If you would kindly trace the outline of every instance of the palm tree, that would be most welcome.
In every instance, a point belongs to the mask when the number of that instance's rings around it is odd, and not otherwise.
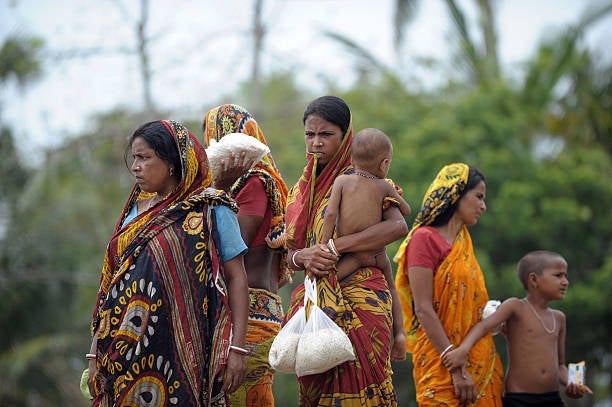
[[[491,0],[476,0],[477,9],[479,14],[478,19],[483,40],[483,45],[479,45],[477,41],[473,39],[470,33],[465,13],[457,4],[456,0],[444,0],[450,15],[453,28],[457,34],[457,49],[455,59],[458,65],[466,72],[469,82],[475,85],[483,85],[500,78],[497,37],[494,15],[494,9]],[[379,58],[346,36],[326,30],[325,34],[342,45],[357,58],[359,70],[365,72],[375,71],[388,75],[401,76],[402,73],[379,62]],[[406,27],[413,21],[419,3],[415,0],[395,0],[393,10],[393,42],[398,66],[402,67],[401,59]]]

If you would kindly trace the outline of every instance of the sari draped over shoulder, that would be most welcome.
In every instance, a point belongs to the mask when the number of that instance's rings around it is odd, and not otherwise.
[[[280,264],[286,264],[286,251],[284,243],[285,221],[285,211],[287,203],[288,188],[277,167],[271,153],[268,154],[250,170],[236,181],[229,191],[233,198],[244,187],[248,179],[252,177],[257,177],[262,181],[272,213],[272,220],[270,229],[266,238],[267,245],[272,249],[281,251],[283,258]],[[211,109],[207,112],[203,126],[205,144],[209,146],[212,139],[218,141],[227,134],[236,133],[242,133],[253,137],[262,143],[268,145],[263,132],[257,122],[245,108],[235,104],[225,104]],[[291,281],[292,271],[285,266],[279,279],[283,277]]]
[[[213,237],[213,212],[218,205],[226,205],[237,211],[236,203],[222,192],[206,188],[211,182],[205,151],[202,146],[184,126],[172,121],[161,121],[175,140],[181,160],[182,177],[178,188],[167,198],[124,225],[123,220],[145,193],[136,185],[132,191],[116,226],[105,256],[97,302],[92,321],[92,332],[97,334],[97,374],[95,378],[94,406],[126,406],[130,405],[173,406],[204,406],[225,405],[226,399],[216,378],[225,362],[231,334],[231,323],[224,272]]]
[[[269,364],[268,357],[271,344],[279,331],[283,317],[282,301],[278,295],[270,291],[257,288],[249,288],[249,313],[246,346],[251,352],[248,361],[247,377],[244,382],[231,396],[231,404],[242,406],[274,406],[272,386],[274,372]],[[251,178],[257,178],[262,182],[272,216],[270,228],[265,239],[267,246],[281,254],[280,263],[282,267],[277,277],[279,281],[283,278],[290,282],[294,271],[286,266],[286,250],[284,246],[285,216],[288,189],[270,152],[264,158],[230,187],[229,194],[240,202],[239,193]],[[226,135],[233,133],[242,133],[252,137],[267,145],[262,129],[248,111],[239,105],[225,104],[211,109],[207,112],[203,126],[205,144],[209,146],[212,139],[218,141]]]
[[[393,406],[397,405],[391,377],[390,348],[392,326],[390,290],[380,269],[371,267],[358,270],[346,285],[340,286],[334,273],[317,280],[318,304],[347,334],[352,342],[356,357],[355,361],[346,362],[324,373],[298,377],[300,406]],[[317,155],[307,154],[307,164],[298,182],[289,193],[286,221],[287,246],[292,250],[311,246],[319,242],[323,224],[324,214],[335,178],[339,175],[353,171],[350,161],[351,143],[354,134],[350,125],[338,150],[323,170],[317,175]],[[303,303],[304,287],[303,282],[292,293],[290,307],[285,318],[286,323]]]
[[[394,259],[398,264],[396,279],[396,287],[401,301],[405,328],[407,336],[407,351],[412,354],[414,380],[415,381],[418,405],[432,405],[459,406],[459,401],[454,394],[454,388],[449,372],[443,365],[437,350],[430,341],[415,315],[406,262],[411,240],[418,228],[431,224],[448,206],[456,203],[466,185],[469,167],[464,164],[452,164],[443,168],[427,191],[420,211],[408,236],[401,245]],[[482,319],[482,314],[488,298],[484,277],[474,253],[471,237],[465,224],[455,238],[450,252],[434,272],[433,291],[433,303],[438,317],[451,343],[458,346],[471,328]],[[477,342],[470,350],[466,367],[474,381],[478,397],[477,406],[501,406],[502,382],[502,367],[490,332]]]

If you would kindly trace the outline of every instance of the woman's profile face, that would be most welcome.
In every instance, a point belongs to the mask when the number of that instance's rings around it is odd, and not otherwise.
[[[462,222],[466,225],[470,226],[476,224],[479,219],[486,209],[485,199],[486,195],[486,185],[484,181],[482,181],[472,189],[466,192],[464,196],[460,200],[457,209],[457,214]]]
[[[159,157],[157,154],[142,137],[135,137],[132,143],[131,150],[133,161],[131,170],[135,177],[137,183],[143,191],[163,195],[167,194],[173,187],[173,178],[170,174],[170,164]]]
[[[343,136],[342,130],[339,126],[328,121],[317,115],[309,115],[305,122],[305,141],[307,152],[318,154],[317,168],[322,168],[329,163],[341,144]]]

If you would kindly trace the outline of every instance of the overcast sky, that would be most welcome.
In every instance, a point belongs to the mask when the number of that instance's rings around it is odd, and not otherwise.
[[[11,86],[0,89],[0,96],[3,121],[14,123],[21,145],[34,150],[59,143],[68,134],[74,134],[87,126],[91,114],[107,110],[118,105],[142,106],[142,93],[136,56],[115,52],[119,49],[135,49],[135,28],[140,2],[135,0],[0,0],[0,43],[10,34],[38,35],[45,40],[46,48],[51,54],[68,50],[100,49],[104,52],[87,58],[52,60],[44,65],[44,79],[22,92]],[[148,33],[152,39],[150,51],[154,77],[153,96],[157,106],[175,111],[205,112],[218,95],[232,90],[239,83],[247,79],[251,60],[249,28],[251,23],[252,0],[151,0]],[[263,60],[265,71],[291,69],[297,74],[300,85],[318,91],[323,85],[322,77],[333,78],[341,85],[350,85],[353,60],[340,46],[325,38],[320,31],[329,30],[344,34],[371,51],[386,64],[393,65],[395,58],[392,46],[392,0],[264,0],[264,22],[268,29]],[[542,36],[578,19],[587,5],[600,2],[596,0],[497,0],[496,6],[501,58],[506,68],[519,66],[534,50]],[[406,34],[405,56],[412,58],[421,57],[448,58],[450,34],[449,18],[442,0],[422,0],[416,17]],[[612,19],[608,18],[589,31],[588,42],[606,57],[611,58]],[[473,0],[460,0],[459,4],[472,14]],[[415,75],[427,76],[426,72],[414,71]]]

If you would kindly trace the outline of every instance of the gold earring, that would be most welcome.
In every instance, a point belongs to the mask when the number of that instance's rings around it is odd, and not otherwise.
[[[173,167],[170,167],[169,172],[170,176],[173,176]]]

